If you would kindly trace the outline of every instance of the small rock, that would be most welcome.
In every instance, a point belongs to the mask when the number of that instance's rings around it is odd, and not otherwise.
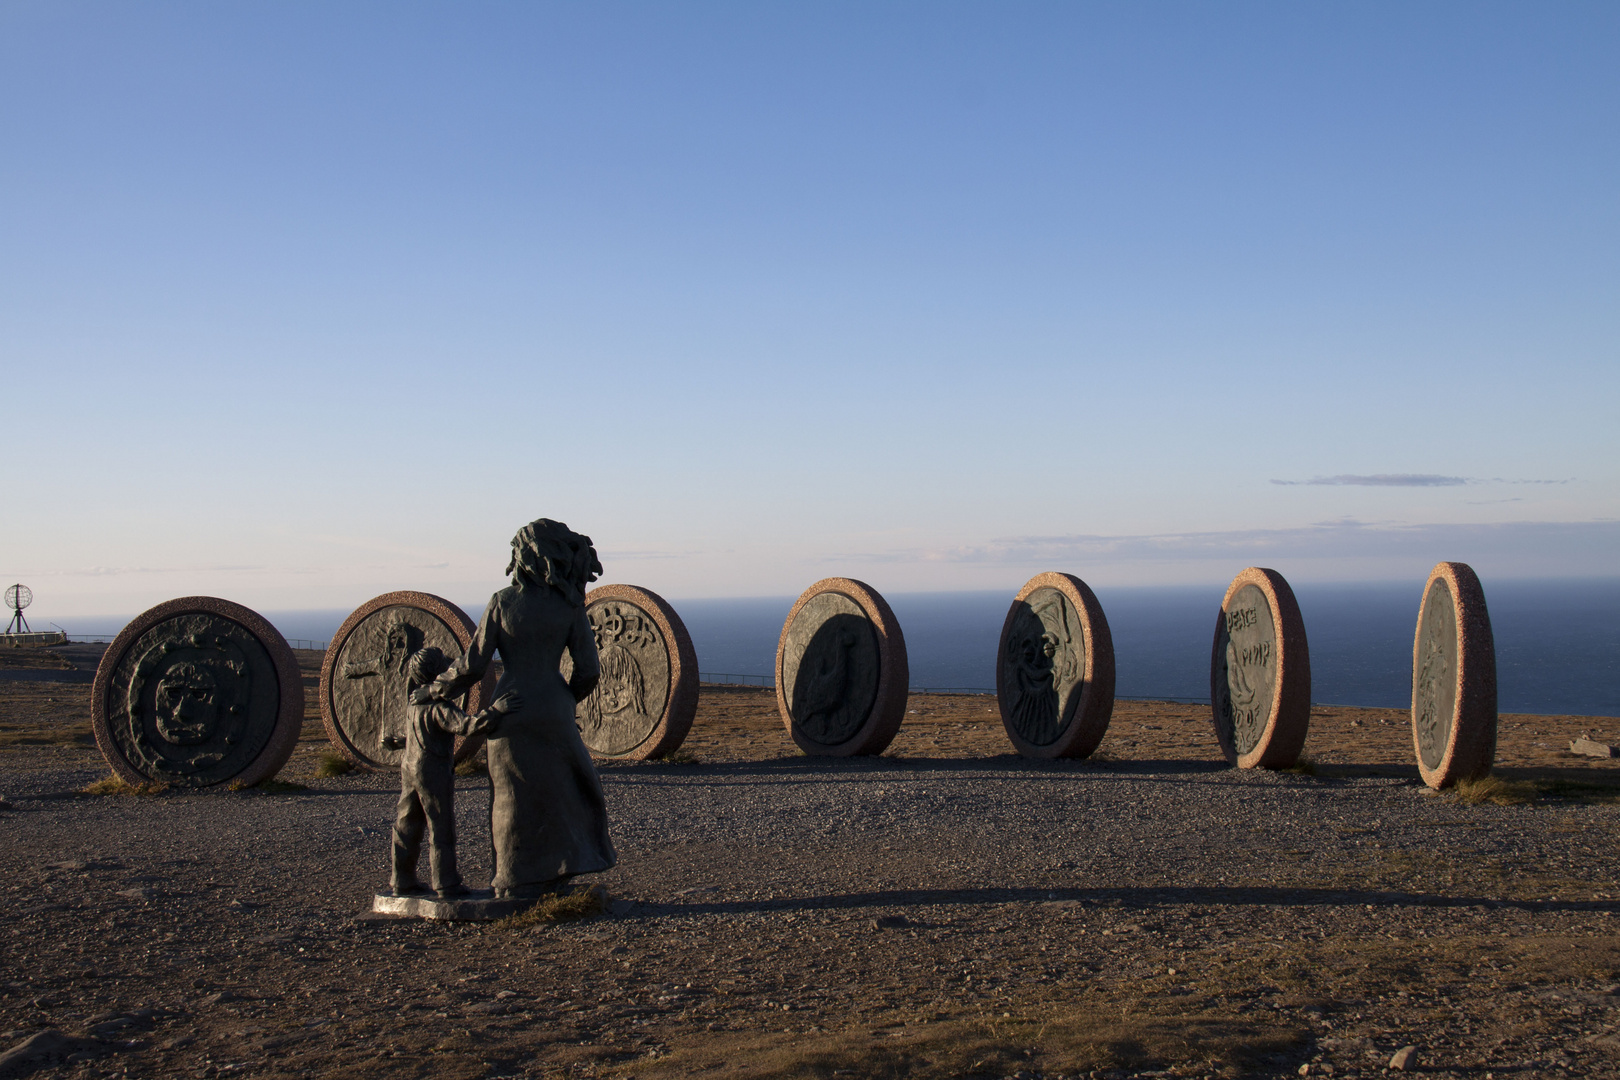
[[[900,928],[911,925],[905,916],[881,916],[872,920],[871,925],[873,929],[883,929]]]
[[[1406,1071],[1416,1066],[1417,1047],[1409,1045],[1396,1051],[1391,1058],[1388,1066],[1391,1070],[1400,1071]]]
[[[1578,755],[1599,758],[1611,758],[1616,756],[1615,748],[1608,744],[1600,743],[1584,736],[1573,740],[1570,744],[1570,751]]]
[[[15,806],[4,794],[0,794],[0,811],[9,810],[14,810]]]
[[[46,869],[68,872],[82,872],[90,869],[90,862],[82,860],[67,860],[46,864]]]

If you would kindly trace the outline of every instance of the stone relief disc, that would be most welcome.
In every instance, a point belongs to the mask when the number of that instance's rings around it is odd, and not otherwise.
[[[150,608],[124,628],[102,656],[92,688],[92,725],[98,746],[116,775],[133,784],[160,783],[200,788],[232,783],[251,785],[275,775],[289,759],[303,724],[303,689],[297,661],[282,635],[258,614],[238,604],[212,597],[185,597]]]
[[[1494,642],[1484,595],[1477,577],[1467,563],[1437,563],[1426,584],[1414,640],[1412,705],[1411,709],[1415,750],[1424,781],[1435,790],[1488,773],[1493,763],[1498,723]]]
[[[852,579],[828,578],[813,585],[800,596],[787,617],[779,642],[776,663],[776,690],[779,709],[788,732],[802,750],[815,756],[879,755],[893,739],[903,719],[909,683],[905,646],[898,622],[882,597],[868,586]]]
[[[1236,577],[1228,588],[1217,621],[1211,657],[1212,719],[1221,748],[1228,761],[1239,767],[1287,768],[1296,762],[1307,738],[1310,712],[1310,668],[1304,624],[1291,588],[1279,573],[1265,568],[1248,568]]]
[[[997,660],[997,698],[1007,735],[1021,755],[1038,758],[1085,757],[1095,750],[1107,729],[1114,702],[1114,660],[1111,636],[1101,605],[1085,583],[1073,575],[1051,572],[1038,575],[1025,584],[1013,601],[1003,626]]]
[[[690,730],[698,702],[698,666],[693,646],[682,621],[670,605],[650,590],[624,585],[606,585],[586,594],[586,611],[596,642],[603,674],[594,691],[577,706],[576,721],[586,747],[596,756],[638,760],[660,757],[678,748]],[[572,658],[564,651],[561,670],[565,679],[572,677]]]
[[[416,650],[430,646],[442,650],[452,661],[461,656],[471,642],[477,627],[459,607],[433,594],[408,590],[386,593],[371,599],[349,615],[329,643],[322,666],[319,696],[323,721],[330,742],[349,760],[359,766],[382,769],[398,767],[402,755],[407,691],[406,662]],[[455,703],[465,711],[475,713],[492,700],[493,672]],[[483,743],[483,735],[457,739],[455,761],[474,756]]]

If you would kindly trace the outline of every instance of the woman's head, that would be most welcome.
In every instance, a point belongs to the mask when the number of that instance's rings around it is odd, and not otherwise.
[[[506,571],[517,587],[547,586],[555,589],[575,604],[583,604],[586,585],[601,575],[602,567],[589,537],[572,531],[565,524],[542,518],[523,526],[512,540],[512,555]]]

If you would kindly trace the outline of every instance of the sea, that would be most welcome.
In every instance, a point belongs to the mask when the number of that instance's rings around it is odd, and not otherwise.
[[[1503,712],[1620,717],[1620,579],[1487,582],[1485,588],[1497,654],[1499,709]],[[1423,583],[1295,585],[1310,649],[1313,701],[1321,704],[1403,708],[1409,707],[1412,645]],[[1207,702],[1211,637],[1225,586],[1201,587],[1096,588],[1114,640],[1118,697]],[[1001,591],[884,594],[903,629],[913,688],[993,692],[995,653],[1011,596]],[[778,635],[795,596],[671,601],[693,640],[704,678],[770,684]],[[348,614],[347,610],[263,611],[285,636],[306,647],[328,641]],[[463,605],[476,621],[482,604]]]

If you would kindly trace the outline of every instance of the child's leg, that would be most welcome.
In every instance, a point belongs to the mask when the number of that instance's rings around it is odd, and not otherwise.
[[[453,776],[447,764],[442,776],[436,774],[422,788],[423,809],[427,822],[433,888],[440,893],[454,893],[461,885],[456,856],[456,833],[453,806]]]
[[[392,888],[395,893],[422,891],[422,887],[415,874],[426,818],[422,801],[415,786],[407,783],[402,789],[397,805],[393,836],[393,857]]]

